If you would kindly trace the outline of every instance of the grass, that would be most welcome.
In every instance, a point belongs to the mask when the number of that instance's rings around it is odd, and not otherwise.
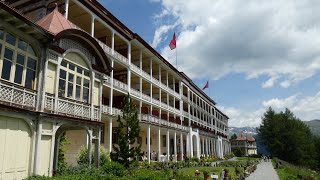
[[[314,180],[320,180],[320,176],[319,172],[313,171],[309,169],[302,167],[295,166],[291,164],[284,161],[280,160],[282,164],[282,168],[278,169],[275,169],[277,173],[279,177],[280,180],[286,180],[297,179],[298,175],[302,176],[303,179],[308,178],[308,177],[313,179]],[[273,159],[272,162],[274,169],[276,166],[276,160],[280,161],[277,159]]]
[[[257,160],[261,159],[259,158],[258,158],[248,157],[250,158],[246,157],[237,157],[237,160],[240,161],[247,161],[249,159],[250,160],[254,160],[252,161]]]

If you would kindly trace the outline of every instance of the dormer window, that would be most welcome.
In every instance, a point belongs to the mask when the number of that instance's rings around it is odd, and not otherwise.
[[[23,86],[30,89],[35,89],[36,75],[37,62],[37,58],[33,49],[28,43],[21,39],[9,33],[0,30],[0,71],[1,79],[18,85]]]
[[[83,62],[82,58],[74,53],[70,53],[62,60],[61,64],[59,80],[59,88],[58,95],[62,97],[72,98],[73,99],[84,102],[85,103],[89,103],[90,83],[90,75],[89,71],[86,66],[84,68],[85,63],[74,64],[77,62]]]

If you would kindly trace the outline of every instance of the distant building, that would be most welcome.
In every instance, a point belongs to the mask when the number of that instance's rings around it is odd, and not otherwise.
[[[257,150],[256,141],[254,137],[250,134],[247,136],[243,136],[242,134],[238,134],[236,139],[231,139],[231,148],[233,152],[236,148],[240,148],[243,151],[246,156],[248,155],[257,154]]]

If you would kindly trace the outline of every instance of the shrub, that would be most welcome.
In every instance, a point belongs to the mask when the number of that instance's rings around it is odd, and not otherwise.
[[[78,165],[82,166],[83,165],[88,165],[89,161],[88,156],[88,149],[84,147],[82,147],[78,155],[77,160]],[[108,162],[112,161],[110,159],[110,158],[109,154],[107,150],[101,146],[100,149],[100,166],[102,166]],[[92,148],[91,159],[91,164],[94,164],[94,154],[95,150],[96,149]]]
[[[126,172],[126,171],[125,167],[121,164],[117,162],[112,161],[107,163],[102,166],[102,172],[103,170],[104,174],[107,174],[118,177],[122,177],[125,176]]]

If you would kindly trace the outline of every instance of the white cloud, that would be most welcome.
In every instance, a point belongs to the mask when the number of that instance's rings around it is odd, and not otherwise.
[[[245,73],[248,79],[265,75],[269,77],[267,81],[262,83],[262,88],[268,88],[277,85],[286,88],[305,79],[313,76],[320,68],[320,20],[320,1],[313,0],[307,1],[275,0],[266,1],[250,0],[245,2],[233,0],[228,1],[222,0],[199,0],[195,1],[191,0],[161,0],[162,10],[158,14],[154,16],[160,22],[154,36],[153,45],[156,47],[168,31],[168,27],[175,26],[178,33],[177,42],[179,70],[183,71],[193,79],[198,78],[210,77],[213,79],[218,79],[230,73]],[[175,53],[166,46],[161,51],[163,56],[169,60],[174,60]],[[194,68],[196,63],[197,68]]]
[[[283,111],[288,108],[299,118],[304,121],[307,121],[320,118],[320,91],[313,96],[302,96],[301,94],[297,94],[290,96],[286,98],[274,98],[269,100],[263,101],[260,108],[256,110],[252,111],[246,111],[235,108],[229,107],[219,107],[222,111],[226,113],[230,118],[229,122],[229,126],[242,127],[246,126],[257,127],[261,124],[261,118],[268,107],[272,107],[276,111]]]
[[[175,25],[166,25],[162,26],[160,28],[156,29],[152,44],[151,44],[153,48],[156,48],[163,39],[163,34],[167,33],[170,29],[174,28]]]
[[[265,110],[264,108],[259,109],[252,112],[245,111],[238,109],[230,107],[230,108],[225,107],[221,106],[218,106],[219,110],[220,109],[229,116],[229,126],[236,127],[247,127],[245,126],[253,127],[257,127],[260,125],[261,121],[261,117]]]

